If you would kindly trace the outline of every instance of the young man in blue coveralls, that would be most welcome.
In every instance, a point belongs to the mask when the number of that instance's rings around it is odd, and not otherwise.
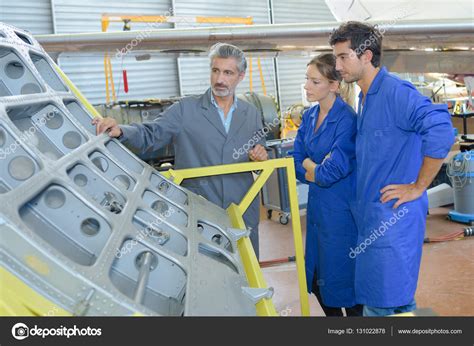
[[[435,105],[426,97],[420,94],[412,84],[389,73],[385,67],[381,67],[382,35],[376,28],[360,22],[346,22],[333,32],[329,40],[336,58],[336,68],[346,82],[357,82],[361,89],[357,120],[356,153],[357,168],[356,199],[353,206],[353,212],[358,228],[357,247],[347,255],[356,259],[355,288],[356,302],[364,305],[363,316],[381,316],[412,311],[416,309],[415,296],[421,258],[428,204],[426,190],[438,172],[454,141],[453,128],[446,105]]]

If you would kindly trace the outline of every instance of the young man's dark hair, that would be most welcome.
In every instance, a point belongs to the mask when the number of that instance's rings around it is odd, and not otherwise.
[[[367,50],[372,51],[373,55],[371,62],[374,67],[379,67],[380,65],[382,53],[382,35],[378,28],[364,23],[354,21],[350,21],[343,24],[338,28],[333,31],[330,37],[329,42],[333,47],[336,43],[350,41],[350,47],[356,54],[358,58]]]

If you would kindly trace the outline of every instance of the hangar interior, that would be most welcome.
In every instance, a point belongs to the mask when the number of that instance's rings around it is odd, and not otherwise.
[[[391,72],[408,81],[434,103],[447,104],[457,140],[428,191],[429,206],[416,299],[422,314],[445,316],[471,316],[474,312],[474,296],[469,287],[473,277],[474,189],[474,149],[472,1],[460,1],[444,11],[422,11],[417,4],[396,1],[382,10],[376,1],[337,2],[329,0],[299,1],[267,0],[241,1],[138,0],[126,1],[21,0],[0,4],[0,148],[19,147],[0,166],[0,265],[4,287],[22,287],[24,296],[42,295],[48,298],[33,315],[234,315],[325,316],[316,298],[302,294],[301,262],[305,236],[308,186],[296,181],[285,160],[260,169],[273,169],[258,195],[260,200],[260,259],[256,259],[239,216],[229,217],[229,212],[182,188],[169,170],[174,168],[174,152],[172,144],[138,157],[115,140],[96,135],[91,121],[95,116],[112,117],[122,124],[158,121],[164,111],[184,97],[203,94],[209,87],[209,48],[223,37],[242,43],[249,68],[236,90],[237,97],[254,105],[268,130],[265,145],[271,159],[285,159],[291,151],[303,114],[312,105],[306,101],[303,87],[308,60],[332,49],[327,42],[328,24],[352,19],[377,22],[387,26],[387,51],[382,60]],[[44,130],[29,138],[22,137],[47,113]],[[137,246],[131,244],[145,226],[154,243],[139,241]],[[157,216],[171,211],[167,222],[147,227]],[[1,315],[27,312],[0,305]],[[452,32],[442,36],[443,19]],[[80,228],[80,235],[69,235],[68,228]],[[169,30],[163,38],[153,35],[161,30]],[[405,20],[423,23],[404,27]],[[303,33],[309,27],[317,28],[310,34]],[[12,292],[2,291],[4,301]],[[118,257],[114,249],[128,253]],[[298,222],[294,220],[297,203]],[[469,18],[458,18],[461,12]]]

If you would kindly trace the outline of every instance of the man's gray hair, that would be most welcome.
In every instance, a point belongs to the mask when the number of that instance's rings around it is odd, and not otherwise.
[[[236,46],[230,44],[224,43],[217,43],[210,48],[209,56],[211,65],[212,67],[212,62],[214,58],[218,57],[219,58],[235,58],[237,62],[237,67],[240,73],[245,72],[247,67],[247,63],[244,52]]]

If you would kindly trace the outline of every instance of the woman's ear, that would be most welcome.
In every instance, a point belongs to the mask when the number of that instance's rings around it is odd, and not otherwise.
[[[331,81],[329,86],[329,90],[332,92],[336,93],[339,89],[340,85],[340,82],[336,81]]]

